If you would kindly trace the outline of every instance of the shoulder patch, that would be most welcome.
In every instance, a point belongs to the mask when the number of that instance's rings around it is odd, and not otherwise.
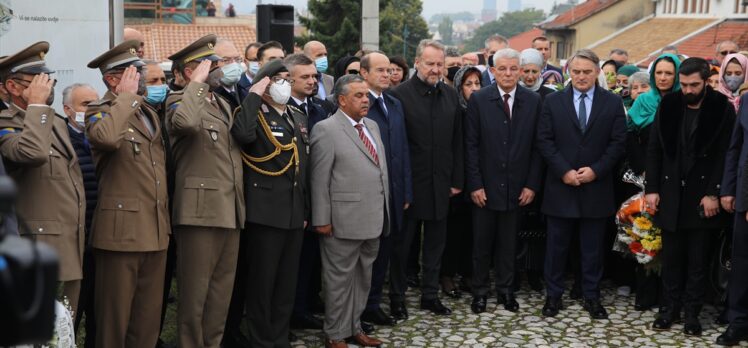
[[[178,108],[181,104],[182,102],[183,101],[179,100],[170,104],[169,103],[168,109],[170,110],[174,110]]]
[[[94,123],[97,121],[110,116],[110,114],[106,112],[98,112],[88,116],[86,119],[89,123]]]
[[[7,128],[1,128],[0,131],[0,137],[3,137],[10,134],[21,133],[23,129],[21,128],[5,127]]]

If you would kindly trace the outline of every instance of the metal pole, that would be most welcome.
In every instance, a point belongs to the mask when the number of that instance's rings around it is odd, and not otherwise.
[[[362,48],[366,50],[379,50],[379,0],[362,0],[362,14],[361,37]]]
[[[123,41],[124,25],[124,0],[110,0],[109,3],[110,7],[109,11],[110,15],[110,25],[109,46],[112,47],[119,43]]]

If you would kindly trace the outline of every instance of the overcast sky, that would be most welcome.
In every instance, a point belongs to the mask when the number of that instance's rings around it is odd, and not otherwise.
[[[450,13],[464,11],[469,11],[477,14],[481,11],[483,4],[483,0],[423,0],[423,14],[426,19],[437,13]],[[249,13],[256,5],[258,0],[222,0],[223,4],[233,3],[240,13]],[[552,6],[554,1],[550,0],[522,0],[522,4],[523,8],[533,7],[544,10],[547,13]],[[289,4],[299,8],[306,8],[308,0],[262,0],[262,4]],[[493,0],[497,2],[497,8],[500,13],[506,10],[508,0]],[[459,3],[459,7],[454,5]]]

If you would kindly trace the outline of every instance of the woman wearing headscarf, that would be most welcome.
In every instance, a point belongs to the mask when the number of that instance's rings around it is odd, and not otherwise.
[[[610,90],[614,90],[616,87],[616,78],[618,71],[622,66],[622,64],[616,61],[612,60],[608,60],[603,63],[601,67],[601,74],[604,78],[607,85],[606,89]]]
[[[680,59],[675,55],[667,53],[659,56],[650,67],[650,88],[648,92],[638,95],[629,111],[626,153],[626,159],[627,167],[637,175],[642,176],[645,170],[647,148],[649,141],[651,123],[653,122],[662,97],[666,94],[680,90],[678,74],[680,66]],[[636,290],[635,309],[641,311],[647,310],[657,305],[660,285],[659,276],[647,272],[642,265],[636,264]],[[635,186],[627,184],[626,194],[621,198],[625,199],[639,191]]]
[[[522,51],[520,55],[520,77],[519,84],[523,87],[527,88],[539,94],[542,102],[545,96],[556,91],[544,85],[541,73],[544,62],[542,53],[535,49],[530,48]]]
[[[348,74],[358,74],[360,69],[360,58],[355,56],[348,55],[338,60],[335,65],[335,82],[341,77]]]
[[[559,85],[563,85],[564,81],[562,75],[556,71],[552,70],[548,70],[542,74],[542,82],[543,86],[547,87],[554,90],[554,91],[559,90]]]
[[[447,239],[442,259],[441,274],[440,280],[443,293],[450,297],[457,298],[461,297],[460,286],[464,288],[471,284],[472,266],[472,220],[470,198],[461,194],[450,198],[450,209],[447,221]],[[473,65],[467,65],[460,68],[455,74],[453,82],[458,93],[461,115],[464,119],[466,113],[467,103],[472,93],[481,88],[481,71]],[[459,288],[455,282],[458,273],[462,277]]]
[[[739,106],[740,97],[739,93],[739,89],[742,84],[748,81],[748,74],[746,73],[748,68],[748,57],[747,57],[739,53],[727,55],[723,61],[720,71],[718,91],[725,95],[737,111]]]
[[[626,109],[630,108],[634,102],[630,95],[630,89],[629,78],[635,73],[639,72],[641,70],[639,68],[633,65],[625,65],[617,70],[616,75],[616,87],[615,89],[622,98]]]

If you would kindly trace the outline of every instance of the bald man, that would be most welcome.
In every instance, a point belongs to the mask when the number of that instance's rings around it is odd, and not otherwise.
[[[315,67],[317,68],[318,76],[318,92],[316,96],[324,101],[329,93],[330,95],[333,89],[334,79],[331,75],[325,74],[328,68],[328,56],[326,48],[324,44],[318,41],[308,41],[303,48],[303,53],[315,62]]]
[[[143,34],[139,31],[135,29],[129,27],[124,29],[123,36],[123,41],[134,40],[138,40],[140,43],[139,47],[136,51],[137,55],[140,59],[144,59],[144,38]]]

